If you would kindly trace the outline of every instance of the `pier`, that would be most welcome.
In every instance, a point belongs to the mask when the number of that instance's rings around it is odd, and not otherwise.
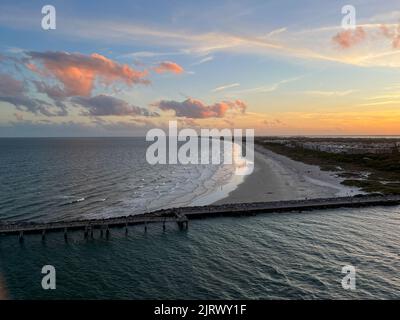
[[[13,234],[18,235],[20,241],[23,241],[25,234],[33,234],[31,233],[41,234],[43,240],[48,232],[63,232],[65,240],[68,240],[68,230],[82,230],[85,238],[93,238],[93,230],[99,230],[101,235],[105,234],[108,239],[110,233],[110,229],[116,227],[125,228],[125,233],[128,234],[128,226],[135,225],[144,225],[145,232],[147,229],[147,225],[154,223],[162,223],[164,231],[167,223],[176,223],[181,230],[188,229],[188,220],[227,216],[235,217],[265,213],[301,212],[315,210],[358,207],[377,206],[393,206],[400,205],[400,195],[379,196],[361,195],[362,196],[296,200],[229,204],[174,208],[154,211],[149,213],[102,219],[93,219],[69,221],[47,222],[0,222],[0,234]]]

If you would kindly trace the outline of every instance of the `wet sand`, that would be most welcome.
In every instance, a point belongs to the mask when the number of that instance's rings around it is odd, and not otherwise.
[[[351,196],[362,193],[358,188],[344,186],[340,183],[343,179],[338,177],[336,173],[324,171],[320,170],[319,166],[310,165],[295,161],[285,156],[277,154],[256,144],[255,149],[255,167],[253,173],[245,178],[243,182],[225,198],[214,203],[217,204],[264,201],[287,200],[304,199],[346,196]]]

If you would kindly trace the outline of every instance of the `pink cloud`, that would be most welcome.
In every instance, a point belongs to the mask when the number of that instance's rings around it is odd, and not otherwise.
[[[366,39],[366,33],[362,27],[357,27],[356,29],[352,30],[351,29],[342,31],[336,34],[332,39],[332,40],[342,48],[347,49],[358,44],[362,42]]]
[[[393,33],[391,31],[386,25],[382,24],[383,25],[379,25],[381,26],[379,27],[383,35],[388,38],[392,38],[393,37]]]
[[[158,73],[164,73],[169,72],[177,74],[180,74],[184,72],[184,70],[181,66],[176,63],[169,61],[165,61],[160,63],[155,67],[154,66],[154,71]]]
[[[397,36],[393,38],[392,43],[392,47],[395,49],[400,49],[400,35],[397,35]]]
[[[182,102],[162,100],[154,105],[164,111],[173,110],[177,117],[196,118],[219,118],[224,117],[226,113],[230,110],[237,111],[244,113],[247,107],[245,103],[239,100],[233,101],[224,101],[216,103],[212,105],[207,105],[200,101],[195,99],[190,98]]]
[[[342,48],[346,49],[365,41],[367,37],[367,33],[362,27],[358,27],[354,30],[347,30],[340,32],[331,39],[336,43]],[[391,28],[384,24],[379,26],[378,34],[372,33],[371,35],[371,39],[377,39],[382,36],[390,40],[392,45],[392,48],[396,49],[400,49],[400,25],[397,26],[397,28]]]
[[[383,35],[384,36],[392,41],[392,47],[395,49],[400,49],[400,25],[398,26],[396,31],[391,31],[386,25],[382,25],[381,24],[380,29]]]
[[[150,82],[144,78],[148,75],[146,71],[138,71],[125,64],[120,64],[99,54],[95,53],[90,55],[85,55],[78,53],[54,52],[28,52],[27,54],[30,58],[26,66],[32,71],[44,75],[49,75],[55,77],[58,81],[62,83],[65,96],[90,96],[97,79],[108,85],[118,81],[130,86],[138,83],[146,84]],[[41,64],[41,69],[37,64]]]

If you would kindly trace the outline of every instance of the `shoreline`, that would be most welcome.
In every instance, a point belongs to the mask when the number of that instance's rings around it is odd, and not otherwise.
[[[234,155],[233,164],[229,165],[229,170],[224,164],[219,168],[211,179],[215,181],[215,185],[213,187],[207,188],[205,192],[199,196],[194,198],[189,205],[194,206],[210,205],[222,200],[226,198],[242,184],[245,180],[248,175],[238,175],[234,173],[239,170],[242,172],[248,169],[247,167],[243,168],[236,155],[241,146],[235,143],[232,143],[232,146],[237,152],[234,151]],[[225,172],[223,171],[230,170],[229,177],[228,179]],[[221,174],[223,176],[216,177]]]
[[[254,154],[255,164],[254,170],[252,174],[244,177],[243,183],[241,183],[224,198],[212,203],[215,204],[240,203],[247,202],[293,200],[333,197],[353,196],[357,194],[366,194],[358,188],[345,186],[340,183],[345,179],[339,177],[336,172],[322,171],[319,166],[306,164],[273,152],[259,145],[255,145],[255,150]]]

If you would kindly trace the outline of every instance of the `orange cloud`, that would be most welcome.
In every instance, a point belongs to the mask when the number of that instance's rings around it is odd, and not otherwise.
[[[164,73],[169,72],[177,74],[183,73],[184,71],[184,69],[176,63],[168,61],[165,61],[160,63],[159,62],[158,66],[154,67],[154,71],[158,73]]]
[[[146,84],[150,82],[144,78],[148,75],[146,71],[138,71],[125,64],[120,64],[101,55],[96,53],[89,55],[90,56],[77,53],[55,52],[28,52],[27,54],[30,58],[27,66],[30,70],[42,75],[45,74],[55,77],[58,81],[62,83],[65,94],[65,96],[90,96],[95,84],[95,80],[99,80],[108,85],[114,82],[119,81],[128,85],[139,84],[139,83]],[[39,62],[44,69],[41,69],[31,61]]]
[[[362,27],[357,27],[356,29],[352,30],[351,29],[342,31],[336,34],[332,39],[334,42],[338,44],[341,48],[346,49],[350,48],[351,47],[360,43],[366,39],[366,33]]]

